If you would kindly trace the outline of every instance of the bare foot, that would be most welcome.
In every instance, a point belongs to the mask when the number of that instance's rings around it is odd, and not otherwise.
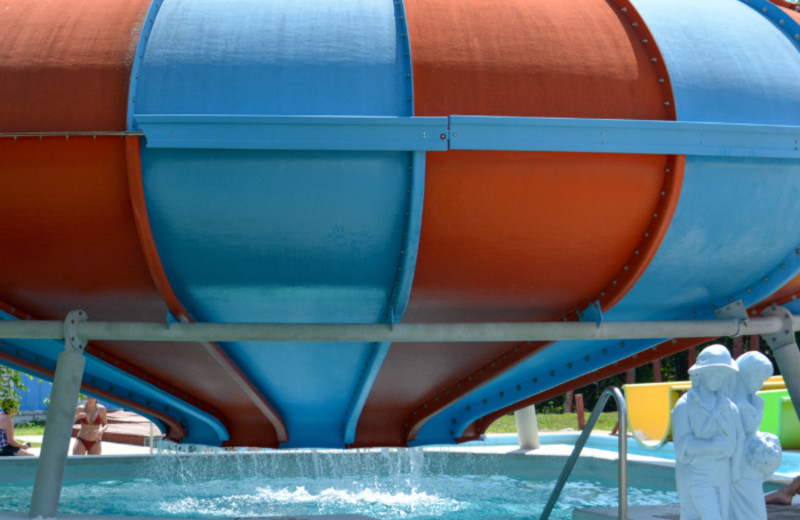
[[[767,504],[790,505],[792,504],[793,496],[800,492],[800,477],[795,477],[792,482],[788,484],[779,490],[765,496],[765,500]]]

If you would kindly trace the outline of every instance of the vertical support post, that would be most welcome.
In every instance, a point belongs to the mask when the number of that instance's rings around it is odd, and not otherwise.
[[[583,430],[586,424],[584,412],[584,407],[583,394],[575,394],[575,400],[577,416],[577,425],[579,430]]]
[[[662,382],[661,367],[661,359],[657,359],[652,362],[652,367],[654,382]]]
[[[737,336],[733,338],[733,355],[734,359],[735,359],[742,355],[743,351],[743,336]]]
[[[760,351],[760,337],[756,335],[754,335],[749,337],[749,350],[752,351]]]
[[[43,441],[33,489],[29,518],[55,518],[62,486],[76,409],[85,362],[83,351],[87,344],[77,336],[77,323],[87,319],[86,312],[78,310],[68,313],[64,326],[65,349],[58,357]]]
[[[626,384],[635,384],[636,380],[636,372],[635,368],[633,368],[626,371]]]
[[[783,376],[786,387],[799,418],[798,405],[800,405],[800,351],[795,339],[792,314],[784,307],[773,305],[761,312],[763,316],[777,316],[782,319],[784,325],[780,331],[762,336],[773,351],[774,357]]]
[[[538,432],[538,426],[535,409],[535,404],[515,411],[515,420],[517,428],[519,445],[520,449],[539,449],[540,443]]]
[[[572,413],[573,409],[574,390],[569,390],[571,391],[566,392],[565,396],[564,409],[564,413]]]

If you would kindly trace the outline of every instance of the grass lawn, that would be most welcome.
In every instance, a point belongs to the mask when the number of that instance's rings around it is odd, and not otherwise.
[[[538,428],[540,432],[556,431],[560,430],[569,429],[578,430],[577,413],[549,414],[540,414],[536,413]],[[488,428],[486,433],[516,433],[516,426],[515,419],[513,414],[509,414],[497,420]],[[594,430],[612,430],[616,424],[618,416],[617,412],[601,413]],[[586,413],[584,418],[588,421],[590,414]]]
[[[24,423],[16,424],[14,426],[14,432],[15,436],[36,435],[43,435],[45,422],[38,420]]]

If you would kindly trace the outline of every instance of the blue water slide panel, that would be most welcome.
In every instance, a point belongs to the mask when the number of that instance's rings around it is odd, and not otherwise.
[[[393,2],[382,0],[338,0],[332,3],[313,0],[242,0],[234,2],[220,2],[212,0],[166,0],[160,8],[140,67],[135,112],[157,114],[380,115],[411,115],[410,90],[406,35],[400,34]]]
[[[368,152],[317,152],[173,150],[146,150],[143,155],[144,185],[153,234],[166,273],[179,299],[202,321],[317,322],[381,322],[396,277],[405,228],[411,154]]]
[[[290,441],[282,444],[282,448],[309,447],[343,448],[345,444],[345,432],[349,406],[357,396],[359,379],[364,369],[369,363],[374,344],[366,343],[226,343],[221,345],[236,363],[272,403],[286,424]]]
[[[669,317],[680,317],[700,312],[711,305],[722,306],[740,290],[749,295],[746,305],[752,305],[776,289],[759,283],[765,276],[785,262],[785,258],[800,245],[800,227],[789,224],[800,220],[800,162],[785,160],[758,160],[688,157],[681,194],[671,225],[657,254],[637,284],[613,310],[614,319],[622,320],[661,317],[669,309]],[[791,269],[784,269],[783,280],[788,281],[794,274]]]
[[[627,340],[563,341],[557,342],[536,355],[533,359],[513,369],[480,390],[455,403],[431,419],[423,427],[412,445],[443,444],[455,443],[454,439],[463,435],[465,429],[474,421],[490,413],[569,381],[579,376],[623,359],[663,340]]]
[[[714,309],[741,298],[747,306],[753,305],[793,278],[800,270],[795,251],[800,244],[800,228],[785,223],[800,221],[800,162],[780,159],[755,159],[691,156],[687,158],[681,197],[670,227],[657,254],[633,289],[612,309],[603,312],[606,321],[688,319],[714,319]],[[633,341],[564,341],[555,343],[525,363],[507,372],[489,384],[452,405],[429,421],[418,434],[416,443],[445,442],[451,431],[457,438],[471,422],[486,414],[657,344],[662,340]]]
[[[142,155],[146,199],[156,245],[167,275],[178,298],[197,320],[210,322],[341,323],[349,322],[376,323],[385,321],[402,265],[412,180],[413,153],[400,152],[247,151],[146,149]],[[359,375],[368,363],[373,344],[276,344],[224,343],[222,348],[276,408],[288,426],[291,445],[342,446],[348,401],[357,392]],[[322,422],[326,427],[311,427],[312,421]]]
[[[797,124],[800,105],[800,53],[792,41],[771,21],[744,3],[728,0],[670,0],[632,0],[633,4],[649,28],[665,60],[673,90],[678,119],[684,121],[709,121],[747,123]]]
[[[229,439],[229,435],[224,425],[217,419],[211,415],[179,399],[173,397],[167,392],[153,386],[137,378],[126,377],[126,373],[108,364],[97,361],[91,357],[87,356],[84,379],[97,387],[104,388],[115,388],[114,392],[125,397],[128,392],[136,396],[135,401],[149,408],[162,411],[173,417],[185,427],[186,435],[181,441],[182,443],[218,446]],[[104,395],[103,399],[109,400]],[[151,417],[151,420],[159,420]]]

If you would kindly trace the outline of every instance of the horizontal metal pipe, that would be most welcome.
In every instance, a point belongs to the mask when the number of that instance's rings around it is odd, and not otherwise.
[[[782,321],[776,317],[760,317],[747,320],[730,319],[708,320],[602,322],[599,326],[592,322],[475,323],[423,324],[271,324],[245,323],[186,323],[86,322],[77,323],[77,332],[83,340],[195,342],[386,342],[496,342],[584,340],[713,337],[747,335],[765,335],[782,330]],[[64,339],[63,323],[55,321],[1,321],[0,326],[0,339]],[[794,330],[800,330],[800,316],[793,316]]]
[[[38,137],[40,138],[63,137],[67,139],[71,137],[111,137],[144,136],[143,131],[69,131],[67,132],[18,132],[6,133],[0,132],[0,138],[13,138],[11,139]]]

